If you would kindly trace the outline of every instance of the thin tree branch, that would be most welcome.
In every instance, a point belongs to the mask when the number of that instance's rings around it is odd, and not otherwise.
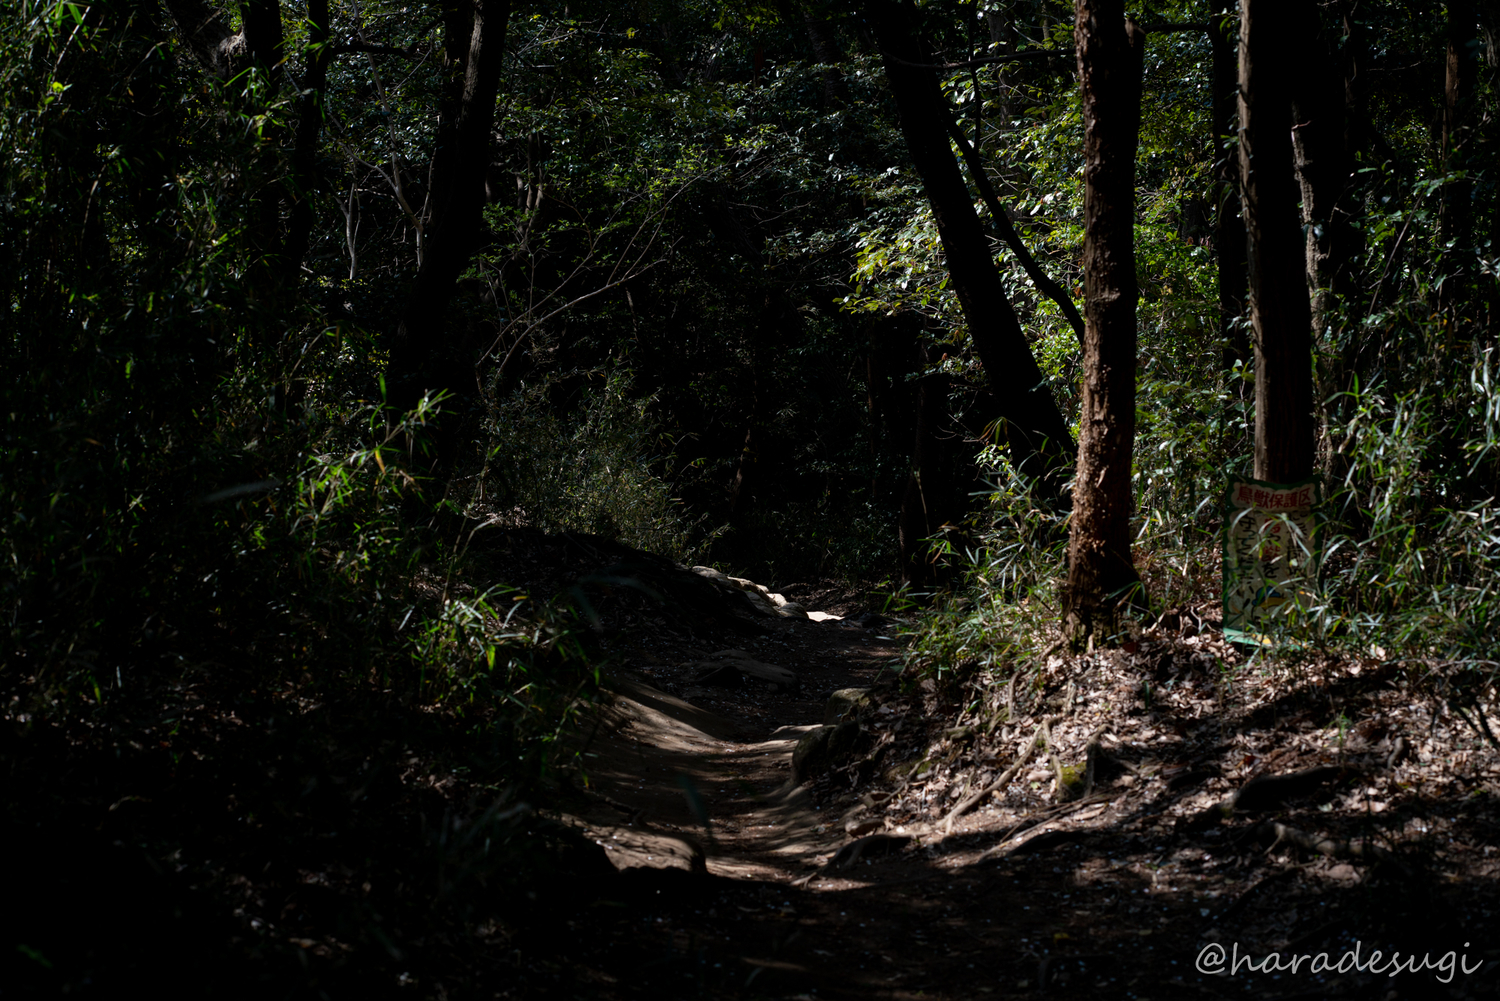
[[[1207,23],[1200,23],[1194,22],[1186,23],[1159,22],[1140,26],[1142,31],[1148,34],[1156,34],[1186,32],[1202,32],[1206,33],[1211,29]]]
[[[1402,246],[1416,212],[1408,216],[1399,232],[1386,261],[1382,274],[1376,284],[1373,297],[1365,311],[1366,316],[1372,315],[1387,289],[1392,267]]]
[[[425,256],[425,233],[422,218],[410,205],[405,194],[398,157],[398,145],[394,120],[385,89],[382,83],[372,53],[366,48],[365,53],[379,100],[385,115],[391,142],[391,173],[388,178],[393,188],[397,201],[413,226],[415,232],[417,265],[420,269]],[[358,0],[353,0],[353,11],[355,22],[355,30],[360,42],[365,43],[362,25],[362,18]]]
[[[966,797],[950,811],[943,823],[944,835],[951,833],[954,822],[990,794],[1007,786],[1019,772],[1039,746],[1045,745],[1051,748],[1051,736],[1048,724],[1044,721],[1036,730],[1032,739],[1007,770],[981,790]]]
[[[907,67],[943,71],[973,68],[985,65],[1053,56],[1073,58],[1076,51],[1071,47],[1063,49],[1035,49],[1018,52],[979,57],[970,60],[946,63],[918,63],[891,56],[892,61]],[[1183,32],[1207,32],[1210,26],[1205,23],[1185,23],[1161,22],[1143,26],[1142,30],[1149,34],[1157,34]]]
[[[530,283],[532,296],[524,311],[505,324],[484,355],[491,356],[495,354],[512,330],[520,328],[497,367],[497,375],[503,372],[517,349],[530,338],[531,333],[554,317],[620,286],[644,273],[662,260],[645,262],[662,231],[668,211],[676,200],[701,178],[695,177],[687,181],[637,225],[634,232],[602,285],[549,309],[544,315],[536,315],[553,301],[596,260],[599,246],[610,226],[607,222],[599,231],[590,234],[589,250],[566,278],[540,299],[535,298],[536,283],[534,277]],[[649,235],[638,250],[636,245],[649,228]]]
[[[351,41],[330,47],[330,55],[337,56],[354,53],[363,53],[371,55],[394,55],[409,59],[416,59],[424,53],[414,44],[406,48],[360,41]]]
[[[359,13],[356,9],[356,34],[336,45],[330,47],[330,54],[334,56],[357,53],[397,55],[408,59],[425,58],[430,50],[419,49],[418,44],[431,29],[441,23],[441,18],[433,18],[415,31],[415,39],[410,46],[403,47],[369,42],[364,36],[358,22]]]
[[[948,121],[949,134],[958,147],[988,210],[994,229],[1016,256],[1028,276],[1038,288],[1059,306],[1081,343],[1084,335],[1084,322],[1067,291],[1044,271],[1025,245],[1006,214],[974,148],[968,141],[956,123]]]
[[[883,52],[883,54],[895,63],[912,68],[946,71],[1021,60],[1032,58],[1061,57],[1073,57],[1074,49],[1037,49],[1016,53],[999,54],[991,56],[980,57],[971,60],[951,63],[921,63],[909,61]]]

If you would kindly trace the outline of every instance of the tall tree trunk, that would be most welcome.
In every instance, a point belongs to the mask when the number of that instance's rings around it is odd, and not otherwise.
[[[1074,442],[1030,349],[1015,312],[1006,297],[1001,279],[949,143],[944,122],[949,114],[933,71],[913,65],[930,62],[917,40],[909,6],[890,0],[877,0],[867,7],[868,19],[884,57],[885,69],[899,114],[902,132],[933,212],[950,277],[974,345],[997,397],[1005,404],[1010,460],[1018,471],[1035,482],[1041,496],[1064,503],[1063,489]]]
[[[239,4],[241,30],[233,32],[227,10],[204,0],[164,0],[163,5],[177,26],[177,35],[207,73],[221,80],[231,80],[253,69],[263,77],[266,91],[237,87],[244,96],[271,97],[259,105],[239,109],[252,116],[263,112],[280,88],[282,59],[285,42],[279,0],[243,0]],[[253,308],[267,317],[279,317],[285,310],[283,257],[285,248],[281,226],[281,208],[286,192],[281,176],[281,153],[278,143],[267,143],[252,163],[243,165],[240,174],[249,188],[249,207],[245,238],[252,257],[244,275],[244,290]],[[278,386],[274,394],[273,410],[280,411],[285,402],[284,387]],[[268,354],[279,350],[279,345],[264,342],[258,346]]]
[[[485,176],[505,40],[509,0],[473,0],[470,17],[459,7],[446,7],[447,53],[455,77],[461,69],[461,90],[455,81],[450,84],[448,115],[441,121],[429,181],[425,251],[391,346],[387,380],[390,406],[398,412],[413,408],[425,392],[449,390],[462,400],[472,396],[477,387],[472,363],[461,337],[447,329],[447,309],[457,281],[474,251],[481,228]],[[451,470],[456,442],[454,414],[440,426],[437,438],[439,471]],[[451,90],[457,90],[456,108],[451,105]],[[465,24],[469,28],[466,47],[462,44]]]
[[[1349,388],[1343,347],[1358,334],[1350,323],[1348,310],[1359,296],[1351,267],[1358,235],[1344,201],[1353,170],[1354,151],[1349,142],[1358,133],[1350,126],[1347,101],[1353,69],[1350,49],[1354,43],[1341,23],[1331,39],[1322,29],[1315,7],[1302,10],[1303,23],[1290,27],[1293,36],[1302,40],[1304,55],[1298,62],[1306,69],[1295,76],[1292,88],[1294,162],[1301,195],[1306,280],[1310,297],[1311,332],[1315,344],[1326,338],[1331,349],[1321,354],[1315,389],[1319,425],[1317,467],[1325,477],[1333,477],[1337,460],[1333,439],[1344,391]]]
[[[984,16],[991,43],[991,52],[995,54],[1012,54],[1021,36],[1016,26],[1017,14],[1014,3],[1005,3],[1000,5],[991,4],[985,11]],[[1007,81],[1016,68],[1016,64],[1000,64],[995,75],[996,88],[992,96],[993,106],[992,119],[1004,122],[1012,119],[1012,85]]]
[[[283,243],[280,221],[281,205],[286,195],[284,182],[279,175],[281,166],[279,143],[272,143],[260,157],[267,175],[259,179],[252,209],[253,222],[249,228],[250,244],[255,257],[249,272],[248,286],[253,300],[268,312],[274,313],[284,308],[282,299],[284,268],[282,259]],[[283,52],[284,36],[279,0],[242,0],[239,6],[243,25],[243,33],[251,64],[263,77],[270,96],[279,93],[282,74],[280,66]],[[278,127],[272,134],[280,137],[282,130]]]
[[[1065,631],[1075,643],[1092,633],[1113,634],[1121,604],[1139,600],[1140,581],[1131,557],[1130,534],[1137,353],[1136,309],[1139,296],[1134,258],[1135,164],[1139,127],[1144,33],[1125,17],[1124,0],[1077,0],[1075,37],[1084,115],[1085,237],[1083,260],[1086,296],[1081,420],[1069,545],[1069,578],[1063,601]]]
[[[904,580],[918,588],[942,585],[944,576],[927,541],[945,525],[962,520],[964,513],[955,487],[950,450],[944,446],[949,414],[948,401],[952,379],[945,374],[929,371],[918,383],[917,423],[909,476],[902,500],[899,518],[899,541]],[[945,346],[919,347],[918,360],[925,368],[937,364],[944,355]]]
[[[1248,238],[1249,278],[1256,378],[1254,477],[1265,481],[1292,482],[1308,478],[1313,471],[1314,443],[1312,396],[1311,324],[1290,132],[1292,126],[1289,66],[1296,54],[1287,37],[1295,24],[1295,0],[1242,0],[1239,46],[1239,125],[1244,217]]]
[[[1485,281],[1483,323],[1479,347],[1493,349],[1500,345],[1500,274],[1491,274]],[[1500,199],[1492,202],[1491,216],[1489,222],[1489,230],[1492,247],[1500,240]]]
[[[731,523],[737,525],[743,523],[749,513],[752,503],[756,468],[759,456],[755,436],[755,422],[758,415],[752,411],[750,419],[751,425],[746,431],[740,457],[729,487],[728,514]]]
[[[1347,395],[1357,380],[1366,378],[1375,343],[1382,339],[1377,329],[1367,328],[1363,321],[1385,293],[1386,279],[1380,279],[1374,299],[1366,298],[1367,290],[1360,288],[1359,274],[1352,263],[1362,256],[1364,249],[1364,232],[1346,224],[1338,234],[1348,242],[1340,257],[1347,262],[1340,291],[1344,297],[1338,348],[1327,360],[1330,376],[1325,382],[1329,399],[1325,405],[1331,425],[1347,425],[1354,401]],[[1342,69],[1342,117],[1344,125],[1343,148],[1346,165],[1350,171],[1361,152],[1369,148],[1373,141],[1380,141],[1369,120],[1365,69],[1369,48],[1364,36],[1367,29],[1354,19],[1357,3],[1345,3],[1339,17],[1339,63]],[[1327,433],[1318,463],[1330,483],[1341,477],[1339,466],[1349,459],[1335,448]],[[1396,251],[1403,242],[1398,238]]]
[[[279,89],[279,74],[277,70],[283,54],[284,36],[279,0],[243,0],[239,5],[246,44],[253,63],[264,72],[273,90]]]
[[[1481,317],[1476,347],[1495,349],[1500,338],[1500,274],[1491,272],[1480,280],[1481,284],[1477,297],[1476,313]],[[1480,5],[1477,11],[1480,31],[1486,42],[1484,58],[1488,76],[1487,88],[1492,92],[1500,81],[1500,61],[1497,56],[1500,45],[1500,7],[1492,3]],[[1487,227],[1484,236],[1492,253],[1500,246],[1500,201],[1492,198],[1489,218],[1480,220],[1480,225]]]
[[[1477,68],[1467,46],[1474,35],[1476,22],[1472,0],[1449,0],[1446,39],[1445,84],[1442,124],[1441,168],[1445,173],[1460,170],[1464,165],[1462,153],[1465,114],[1473,91]],[[1468,262],[1471,213],[1470,207],[1472,184],[1466,179],[1454,179],[1444,182],[1439,210],[1438,242],[1445,250],[1444,272],[1439,290],[1439,306],[1457,323],[1466,296],[1465,290],[1470,280]]]
[[[866,375],[870,429],[871,498],[880,509],[887,510],[899,505],[904,482],[882,475],[898,463],[906,464],[914,440],[916,407],[913,382],[909,378],[918,359],[919,340],[922,329],[920,316],[912,311],[892,316],[876,316],[869,321]]]
[[[1236,136],[1238,78],[1233,30],[1226,22],[1232,11],[1232,7],[1212,16],[1209,22],[1213,80],[1214,177],[1216,197],[1214,244],[1218,267],[1217,281],[1221,339],[1224,345],[1224,369],[1231,370],[1236,363],[1249,364],[1252,360],[1249,339],[1240,320],[1244,311],[1247,287],[1246,237],[1241,212],[1239,164],[1228,143]]]
[[[328,44],[330,40],[328,0],[308,0],[306,23],[308,38],[305,75],[301,83],[304,89],[300,102],[287,187],[290,208],[287,229],[279,254],[279,283],[285,291],[295,291],[299,282],[302,264],[309,247],[315,216],[313,200],[318,183],[316,160],[323,117],[323,101],[329,59]],[[287,415],[302,405],[306,391],[305,380],[279,383],[275,391],[274,408],[277,413]]]
[[[1310,294],[1311,327],[1316,337],[1332,322],[1332,310],[1341,296],[1351,290],[1348,276],[1351,229],[1348,214],[1338,207],[1353,168],[1345,145],[1344,79],[1339,59],[1317,36],[1316,10],[1304,11],[1304,23],[1295,26],[1295,34],[1304,39],[1306,57],[1302,62],[1306,69],[1294,77],[1292,100],[1294,161],[1302,200],[1302,224],[1305,231],[1305,272]]]

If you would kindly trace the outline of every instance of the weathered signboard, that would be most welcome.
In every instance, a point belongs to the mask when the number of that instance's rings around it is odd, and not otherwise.
[[[1316,478],[1290,485],[1270,483],[1233,475],[1226,493],[1223,547],[1223,604],[1225,636],[1233,641],[1263,643],[1265,631],[1272,619],[1306,603],[1314,588],[1319,558],[1321,489]]]

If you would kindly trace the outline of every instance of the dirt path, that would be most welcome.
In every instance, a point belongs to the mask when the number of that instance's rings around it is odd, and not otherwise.
[[[795,691],[785,692],[748,679],[731,689],[706,687],[693,682],[694,668],[649,663],[621,672],[611,685],[616,698],[603,712],[584,758],[590,799],[569,815],[609,851],[617,867],[679,868],[733,879],[790,882],[805,877],[845,840],[842,826],[830,822],[808,792],[791,784],[790,759],[798,738],[822,722],[830,693],[842,689],[868,686],[900,670],[899,651],[895,640],[836,617],[818,621],[785,619],[768,622],[766,635],[743,641],[740,648],[757,659],[794,670],[802,681]],[[670,654],[691,664],[711,659],[715,651],[674,649]]]
[[[789,758],[797,736],[821,722],[830,691],[869,684],[900,667],[898,644],[848,622],[779,620],[743,648],[759,659],[797,670],[804,682],[796,693],[748,682],[735,690],[695,685],[693,666],[712,653],[666,638],[657,647],[635,648],[589,749],[588,793],[572,813],[624,873],[621,908],[596,908],[573,923],[582,955],[554,974],[560,997],[970,999],[984,997],[1202,998],[1207,997],[1494,997],[1500,953],[1484,932],[1497,897],[1492,879],[1456,886],[1358,859],[1327,857],[1255,841],[1264,824],[1199,824],[1196,820],[1233,780],[1191,766],[1198,740],[1226,744],[1226,723],[1206,708],[1190,720],[1193,685],[1147,711],[1111,703],[1107,671],[1096,666],[1100,688],[1068,692],[1063,708],[1039,706],[1008,739],[1019,749],[1034,720],[1051,718],[1059,747],[1107,721],[1128,737],[1112,745],[1131,769],[1106,781],[1081,805],[1048,799],[1044,773],[1022,773],[1003,803],[987,803],[946,832],[941,822],[960,792],[955,763],[951,789],[940,779],[919,794],[906,789],[870,810],[867,788],[846,772],[801,787],[790,784]],[[1372,942],[1428,951],[1435,961],[1455,949],[1476,972],[1444,984],[1432,968],[1397,975],[1239,970],[1234,976],[1199,973],[1194,964],[1220,946],[1260,959],[1270,952],[1341,955]],[[961,760],[940,732],[958,710],[918,693],[870,724],[878,734],[923,726],[931,759]],[[907,838],[886,855],[872,850],[845,869],[828,862],[852,838],[844,829],[848,817],[883,817],[887,830]],[[1306,827],[1319,821],[1317,802],[1287,816]]]

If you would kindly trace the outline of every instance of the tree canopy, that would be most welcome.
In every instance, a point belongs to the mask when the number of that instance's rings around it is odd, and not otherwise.
[[[645,587],[625,573],[543,595],[483,575],[486,541],[507,530],[572,533],[781,584],[838,579],[877,603],[990,609],[917,637],[913,661],[941,670],[1003,648],[1016,621],[1058,623],[1080,468],[1114,490],[1111,594],[1131,588],[1138,621],[1218,594],[1224,489],[1231,474],[1318,475],[1325,491],[1322,574],[1282,626],[1299,643],[1382,649],[1454,663],[1461,702],[1486,690],[1500,579],[1500,404],[1495,353],[1500,311],[1500,135],[1496,122],[1500,23],[1489,3],[1152,0],[1126,4],[1140,107],[1085,100],[1073,5],[1056,0],[974,2],[373,0],[16,0],[0,10],[0,355],[5,754],[40,786],[48,753],[77,765],[166,747],[200,695],[268,721],[263,747],[316,772],[318,733],[334,728],[344,756],[397,766],[406,741],[441,747],[520,803],[569,751],[557,735],[599,686],[602,592]],[[1134,270],[1091,271],[1089,130],[1119,125],[1114,248]],[[1107,356],[1134,445],[1078,460],[1087,381]],[[1138,301],[1106,353],[1084,348],[1107,294]],[[540,827],[515,835],[517,858],[567,840]],[[276,812],[290,794],[260,776],[261,812]],[[1269,61],[1244,63],[1252,10]],[[237,765],[173,764],[211,784]],[[1268,426],[1281,376],[1301,388]],[[64,810],[36,791],[13,809]],[[1115,618],[1098,639],[1127,640],[1132,624]]]

